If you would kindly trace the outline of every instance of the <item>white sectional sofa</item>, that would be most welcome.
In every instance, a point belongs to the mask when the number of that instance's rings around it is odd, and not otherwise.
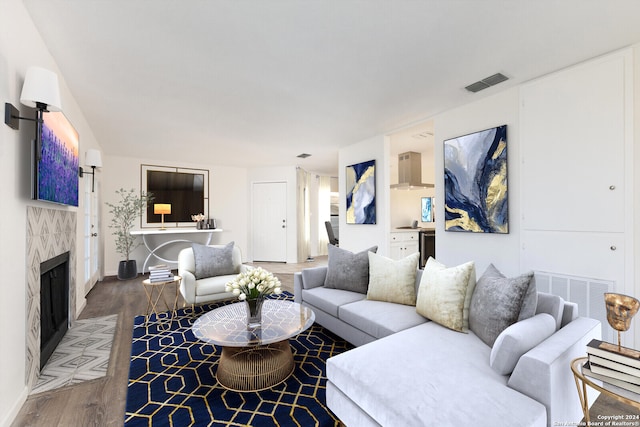
[[[313,309],[318,323],[356,346],[351,350],[329,359],[327,363],[327,405],[349,427],[372,426],[549,426],[580,422],[582,415],[575,384],[569,365],[572,359],[584,355],[586,344],[601,335],[599,321],[578,316],[577,306],[553,295],[537,293],[534,315],[510,326],[499,335],[492,347],[471,330],[457,331],[445,327],[418,314],[415,306],[368,299],[365,293],[325,286],[328,267],[305,269],[294,276],[294,296],[296,301]],[[422,280],[422,271],[418,269],[415,280],[416,292]]]

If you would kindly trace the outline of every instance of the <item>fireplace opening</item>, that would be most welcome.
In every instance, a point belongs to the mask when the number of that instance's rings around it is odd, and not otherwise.
[[[69,251],[52,258],[40,264],[40,294],[41,320],[40,353],[40,369],[42,369],[68,330],[69,316]]]

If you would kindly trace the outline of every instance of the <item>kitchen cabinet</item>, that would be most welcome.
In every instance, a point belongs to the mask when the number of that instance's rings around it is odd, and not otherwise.
[[[392,259],[398,260],[414,253],[419,252],[419,230],[408,230],[406,231],[395,231],[390,233],[390,254]]]

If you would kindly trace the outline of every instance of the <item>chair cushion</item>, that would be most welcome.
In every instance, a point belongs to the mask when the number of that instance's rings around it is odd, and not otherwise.
[[[339,289],[367,294],[369,279],[369,268],[368,251],[377,252],[377,246],[372,247],[364,251],[358,253],[354,253],[344,249],[328,244],[328,261],[327,272],[324,285],[327,288]]]
[[[195,270],[194,274],[197,279],[233,274],[237,271],[233,262],[233,254],[234,242],[231,242],[222,247],[210,246],[194,243],[192,245],[195,262]]]
[[[400,260],[393,260],[369,251],[369,284],[367,294],[367,299],[372,300],[415,306],[416,300],[416,291],[415,284],[419,257],[419,253],[415,253]]]
[[[502,331],[517,321],[531,280],[533,276],[533,271],[513,278],[508,278],[495,274],[495,268],[491,264],[489,267],[477,282],[471,301],[469,324],[470,328],[483,342],[491,347]]]
[[[464,328],[464,310],[470,279],[475,277],[475,262],[469,262],[449,269],[431,257],[425,266],[417,296],[416,311],[423,316],[437,323],[450,329],[462,332]]]

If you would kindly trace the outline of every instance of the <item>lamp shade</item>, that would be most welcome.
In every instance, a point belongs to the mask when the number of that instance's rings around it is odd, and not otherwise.
[[[95,149],[90,149],[86,151],[85,158],[85,164],[88,166],[92,167],[101,168],[102,166],[101,153],[99,150]]]
[[[49,111],[61,111],[62,107],[57,75],[52,71],[39,67],[29,67],[26,72],[25,79],[21,94],[20,100],[23,105],[34,108],[37,107],[37,103],[41,103],[46,104]]]
[[[171,204],[155,204],[154,207],[154,214],[171,214]]]

